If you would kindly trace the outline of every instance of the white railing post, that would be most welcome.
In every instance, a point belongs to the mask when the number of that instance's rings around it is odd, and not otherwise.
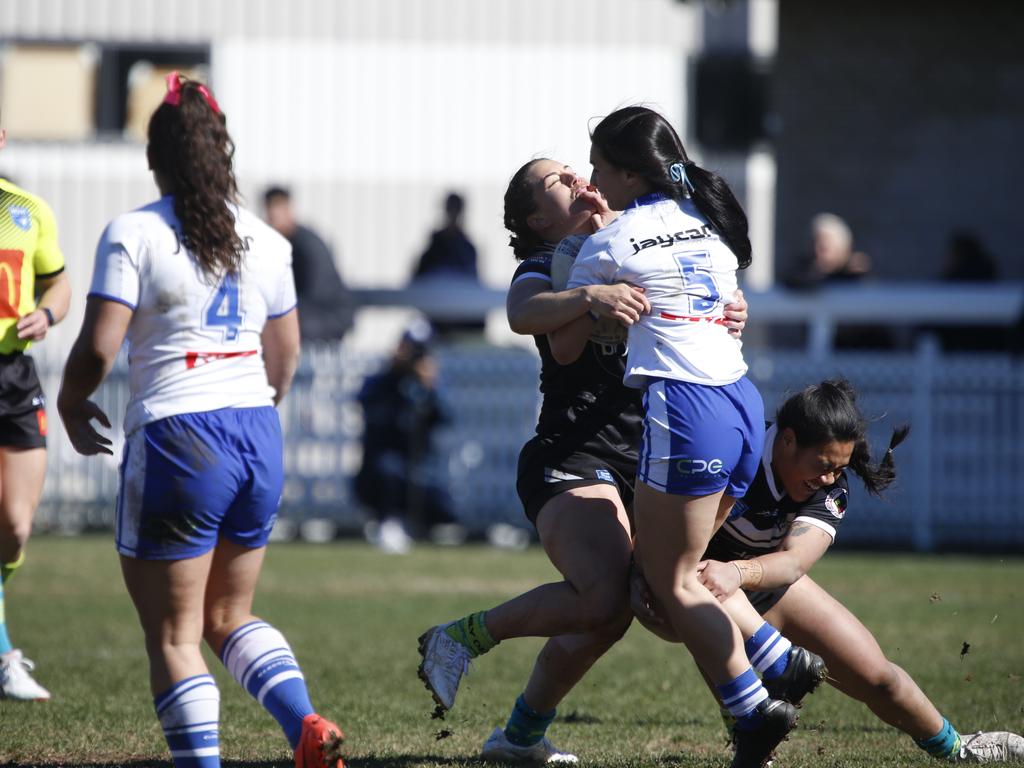
[[[931,551],[934,547],[934,518],[932,506],[932,415],[934,411],[933,395],[934,391],[933,382],[939,351],[939,342],[934,334],[921,334],[916,349],[916,370],[913,388],[913,431],[911,436],[914,442],[912,483],[909,502],[913,512],[912,540],[914,549],[918,551]]]

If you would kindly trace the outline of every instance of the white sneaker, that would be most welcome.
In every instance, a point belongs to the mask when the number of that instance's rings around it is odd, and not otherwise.
[[[418,669],[418,675],[430,691],[436,703],[445,710],[452,709],[462,676],[468,675],[471,658],[469,651],[466,647],[449,636],[445,630],[456,622],[449,623],[433,627],[419,637],[419,653],[423,657]]]
[[[388,554],[403,555],[408,553],[412,547],[413,540],[408,534],[400,520],[389,518],[382,522],[379,528],[379,539],[377,546],[384,552]]]
[[[0,698],[5,698],[21,701],[45,701],[51,698],[51,694],[31,677],[30,673],[36,666],[31,660],[24,658],[20,650],[14,649],[0,656]]]
[[[496,727],[484,744],[481,753],[481,759],[486,761],[511,763],[554,764],[575,764],[579,761],[575,755],[561,751],[554,747],[548,739],[544,738],[535,744],[528,746],[515,745],[509,741],[501,727]]]
[[[954,762],[990,763],[1024,761],[1024,737],[1013,733],[1003,731],[989,732],[980,731],[974,734],[962,737],[961,748],[954,758]]]

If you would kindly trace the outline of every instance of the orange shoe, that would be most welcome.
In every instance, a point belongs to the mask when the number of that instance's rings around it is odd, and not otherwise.
[[[295,768],[345,768],[341,753],[341,746],[345,737],[337,725],[316,714],[311,714],[304,717],[300,741],[295,751]]]

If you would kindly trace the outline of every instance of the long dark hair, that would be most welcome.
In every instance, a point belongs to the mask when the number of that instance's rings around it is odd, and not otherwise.
[[[175,213],[181,225],[180,240],[196,258],[206,276],[216,277],[239,271],[246,248],[235,227],[235,218],[228,205],[238,201],[238,189],[232,166],[234,145],[227,131],[225,115],[215,110],[197,82],[182,77],[178,104],[164,102],[156,109],[149,122],[147,151],[151,166],[169,186],[165,191],[173,195]]]
[[[866,422],[856,404],[856,392],[851,384],[843,379],[833,379],[805,387],[801,392],[787,399],[777,412],[776,423],[779,430],[790,428],[795,433],[797,444],[802,447],[820,446],[832,442],[854,442],[849,468],[860,477],[865,487],[872,495],[879,496],[895,479],[894,450],[908,435],[910,428],[906,423],[893,430],[887,450],[881,462],[873,464],[866,436]]]
[[[544,243],[543,239],[527,224],[527,219],[537,208],[534,192],[526,177],[532,166],[545,158],[537,158],[528,162],[518,169],[511,179],[504,196],[504,227],[511,232],[509,243],[517,260],[523,260]]]
[[[665,118],[653,110],[638,105],[617,110],[601,120],[591,133],[591,140],[605,158],[615,166],[638,174],[655,191],[677,200],[689,195],[695,205],[737,257],[740,269],[746,268],[752,261],[746,214],[729,187],[721,177],[690,160],[675,130]],[[681,172],[673,179],[671,168],[677,164],[682,166],[690,183],[688,188]]]

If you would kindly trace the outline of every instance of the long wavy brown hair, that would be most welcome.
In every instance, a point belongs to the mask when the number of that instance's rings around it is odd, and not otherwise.
[[[156,110],[149,121],[147,154],[152,169],[166,184],[165,192],[173,196],[175,213],[181,225],[180,241],[195,256],[207,277],[218,277],[239,271],[247,247],[235,229],[235,217],[228,205],[238,203],[238,189],[233,170],[234,145],[227,130],[225,116],[214,109],[200,90],[200,83],[181,77],[180,103],[176,105],[164,102]]]

